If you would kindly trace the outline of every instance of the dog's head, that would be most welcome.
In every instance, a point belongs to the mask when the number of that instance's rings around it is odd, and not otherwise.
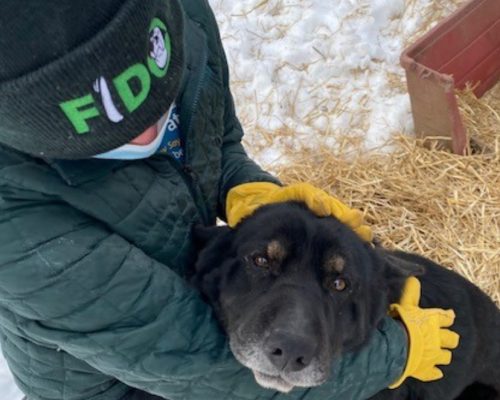
[[[155,61],[159,68],[164,68],[167,62],[168,54],[165,45],[164,34],[159,27],[155,27],[150,33],[150,55]]]
[[[357,237],[355,233],[334,218],[319,218],[299,203],[282,203],[263,207],[236,227],[195,228],[195,235],[203,245],[196,267],[196,273],[193,281],[213,306],[223,327],[229,335],[231,348],[236,358],[244,365],[252,370],[258,383],[265,387],[287,392],[295,386],[308,387],[321,384],[328,378],[332,363],[339,354],[354,349],[364,343],[386,313],[389,301],[399,294],[390,288],[399,288],[410,271],[399,268]]]

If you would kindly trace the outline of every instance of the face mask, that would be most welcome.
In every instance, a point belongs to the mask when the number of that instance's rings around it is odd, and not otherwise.
[[[156,153],[161,144],[166,131],[166,127],[170,113],[173,108],[172,104],[169,110],[156,124],[158,134],[152,142],[146,145],[137,145],[128,143],[117,148],[110,150],[110,151],[93,156],[93,158],[104,159],[133,160],[147,158]]]

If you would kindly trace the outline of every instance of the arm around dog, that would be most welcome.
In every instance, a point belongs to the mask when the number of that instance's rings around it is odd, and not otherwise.
[[[234,187],[245,183],[254,182],[266,182],[281,185],[279,179],[260,168],[253,160],[249,158],[242,144],[242,139],[244,135],[243,129],[239,120],[236,115],[233,97],[230,90],[229,71],[226,56],[221,41],[215,18],[210,8],[205,0],[199,2],[204,4],[206,8],[206,17],[213,33],[210,38],[220,55],[222,68],[222,79],[224,87],[224,131],[222,147],[222,170],[219,189],[219,213],[222,219],[227,220],[226,213],[226,200],[228,192]]]
[[[77,386],[79,398],[94,398],[88,392],[96,389],[97,380],[101,390],[122,385],[118,380],[128,385],[171,399],[180,398],[186,399],[217,398],[233,393],[235,399],[247,399],[234,388],[241,387],[240,393],[267,394],[254,383],[250,373],[237,363],[228,349],[226,337],[219,329],[210,307],[203,302],[196,291],[187,285],[181,277],[90,217],[64,204],[40,201],[31,198],[29,206],[20,207],[17,201],[12,201],[12,208],[6,208],[7,202],[3,202],[0,224],[0,323],[5,330],[45,348],[57,349],[85,362],[96,370],[94,374],[84,374],[78,363],[72,362],[66,365],[65,383],[54,387],[75,391]],[[40,368],[17,380],[27,394],[41,396],[45,394],[31,384]],[[17,363],[16,354],[12,353],[9,358]],[[97,371],[102,373],[102,379],[96,379]],[[79,376],[76,383],[70,376]],[[78,369],[71,370],[73,363]]]
[[[281,185],[277,178],[264,171],[252,160],[248,156],[241,142],[243,135],[243,130],[239,121],[235,114],[233,98],[229,88],[227,65],[224,52],[222,51],[221,55],[224,59],[224,68],[225,100],[224,121],[225,129],[223,141],[222,153],[222,172],[220,186],[219,205],[220,213],[223,219],[227,221],[226,210],[226,200],[228,192],[234,187],[245,183],[254,182],[266,182]]]

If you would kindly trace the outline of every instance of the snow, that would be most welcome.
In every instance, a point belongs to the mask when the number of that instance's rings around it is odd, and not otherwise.
[[[24,396],[14,383],[13,378],[6,364],[5,359],[1,355],[1,347],[0,349],[0,400],[21,400]]]
[[[409,39],[419,30],[428,27],[453,10],[461,0],[338,0],[334,2],[322,0],[209,0],[218,21],[230,68],[232,90],[240,119],[246,132],[245,140],[249,153],[262,165],[271,169],[274,164],[286,162],[284,150],[320,146],[335,147],[335,133],[363,136],[366,147],[377,147],[394,134],[412,132],[412,124],[409,100],[405,90],[404,73],[399,64],[399,56]],[[0,400],[19,400],[23,397],[14,384],[4,360],[0,357]]]
[[[410,133],[413,127],[403,70],[399,64],[399,57],[410,37],[425,25],[454,9],[457,1],[449,0],[438,6],[431,0],[339,0],[334,3],[322,0],[248,0],[244,1],[210,0],[220,27],[230,67],[232,90],[240,119],[245,129],[247,147],[251,156],[264,166],[271,169],[278,162],[287,162],[283,151],[296,149],[302,146],[335,146],[335,141],[331,139],[334,134],[363,136],[366,148],[378,147],[396,133]],[[293,135],[282,135],[283,131],[293,132]],[[274,151],[265,150],[272,146]]]

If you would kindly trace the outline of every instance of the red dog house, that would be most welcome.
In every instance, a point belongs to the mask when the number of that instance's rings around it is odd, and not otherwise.
[[[450,136],[451,140],[450,144],[454,153],[463,154],[467,153],[468,143],[466,131],[461,118],[455,93],[455,89],[463,89],[468,82],[475,87],[474,92],[479,98],[500,79],[500,0],[471,0],[443,21],[403,52],[400,63],[405,67],[416,133],[418,137],[433,136]]]

